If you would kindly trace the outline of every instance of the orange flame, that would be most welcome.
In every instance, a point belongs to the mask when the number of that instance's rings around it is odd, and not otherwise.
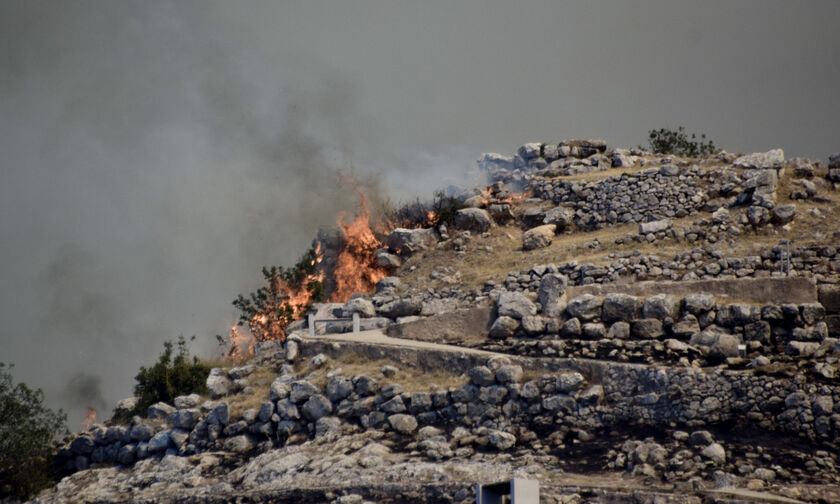
[[[91,428],[94,423],[96,419],[96,410],[88,405],[87,414],[82,423],[82,431],[87,431]]]
[[[376,237],[370,225],[370,214],[365,196],[358,192],[360,202],[358,216],[349,224],[344,224],[344,215],[339,215],[338,224],[344,233],[344,248],[339,254],[334,272],[335,288],[330,297],[330,302],[344,302],[353,294],[359,292],[373,292],[376,282],[388,275],[386,270],[375,263],[375,251],[382,247],[382,243]]]

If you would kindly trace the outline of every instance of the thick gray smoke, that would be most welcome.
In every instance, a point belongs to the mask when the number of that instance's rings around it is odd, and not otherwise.
[[[647,129],[683,124],[691,131],[706,132],[725,149],[746,151],[783,147],[788,154],[823,158],[840,147],[840,102],[837,98],[840,4],[832,0],[799,4],[766,0],[715,3],[658,1],[531,4],[500,2],[294,2],[28,0],[0,4],[0,361],[16,362],[15,377],[45,390],[51,405],[70,408],[72,427],[78,426],[88,404],[97,408],[130,394],[139,365],[153,363],[165,340],[198,334],[199,352],[213,352],[213,337],[236,319],[230,300],[259,286],[261,265],[292,263],[306,249],[319,226],[333,224],[337,212],[354,210],[356,196],[336,175],[339,169],[381,186],[392,202],[430,196],[433,190],[461,180],[482,151],[512,152],[523,141],[602,136],[612,145],[631,146],[644,142]]]

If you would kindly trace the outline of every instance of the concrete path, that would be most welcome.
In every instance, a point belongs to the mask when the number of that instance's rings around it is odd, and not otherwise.
[[[408,339],[394,338],[386,335],[380,330],[368,330],[355,333],[337,333],[312,336],[306,331],[297,331],[293,333],[304,341],[329,341],[371,344],[386,346],[430,350],[443,352],[466,353],[478,356],[490,357],[503,354],[471,348]]]

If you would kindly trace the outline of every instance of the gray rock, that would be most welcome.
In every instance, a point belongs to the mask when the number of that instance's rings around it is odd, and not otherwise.
[[[729,334],[718,334],[715,342],[711,346],[709,352],[710,357],[723,359],[731,357],[738,357],[739,355],[738,344],[739,346],[738,340],[733,336]]]
[[[711,443],[702,450],[701,454],[710,460],[717,465],[721,465],[725,463],[726,459],[726,454],[725,450],[721,444],[717,443]]]
[[[564,275],[553,273],[547,273],[541,278],[538,293],[538,300],[542,308],[542,312],[545,316],[552,317],[559,317],[564,311],[566,307],[565,290],[568,284],[568,278]]]
[[[552,242],[554,235],[555,235],[556,225],[552,224],[545,224],[528,230],[523,233],[523,238],[522,249],[525,251],[548,247]]]
[[[527,316],[522,318],[521,322],[521,326],[524,332],[529,335],[532,336],[541,334],[545,332],[547,320],[545,317],[537,316]]]
[[[535,315],[537,311],[536,306],[525,296],[519,292],[514,292],[504,291],[499,294],[498,303],[498,314],[501,316],[508,316],[513,318],[520,319],[529,315]]]
[[[567,313],[571,316],[583,321],[589,321],[601,316],[602,299],[596,296],[589,294],[584,294],[569,301],[566,308]]]
[[[147,417],[151,419],[162,420],[166,419],[176,411],[174,407],[166,403],[162,402],[158,402],[148,407],[147,413]]]
[[[332,411],[332,405],[328,398],[320,394],[310,396],[301,409],[303,416],[309,420],[314,421],[331,413]]]
[[[472,383],[478,386],[488,386],[496,383],[496,378],[494,373],[486,366],[477,366],[468,370],[467,375],[469,376]]]
[[[676,319],[679,315],[679,308],[680,302],[676,297],[666,294],[659,294],[647,298],[642,308],[642,317],[647,318],[653,318],[661,320],[668,318]]]
[[[375,252],[375,259],[377,266],[388,268],[397,268],[402,265],[402,259],[398,256],[389,252],[387,248],[379,249]]]
[[[743,326],[760,320],[760,308],[755,306],[739,303],[734,303],[721,306],[717,312],[715,321],[717,325],[724,327],[728,327]]]
[[[246,453],[254,449],[255,445],[256,444],[251,436],[246,434],[236,435],[225,440],[223,444],[225,450],[236,453]]]
[[[631,334],[634,338],[645,339],[658,339],[664,335],[663,325],[661,320],[653,318],[646,318],[633,321],[631,328]]]
[[[763,153],[754,153],[737,158],[733,163],[734,166],[747,169],[758,169],[781,168],[785,160],[783,149],[774,149]]]
[[[567,207],[558,206],[546,212],[543,220],[543,224],[547,224],[555,225],[555,232],[558,233],[570,229],[574,219],[574,209]]]
[[[327,416],[317,419],[315,427],[315,437],[318,438],[333,435],[340,435],[341,431],[341,421],[339,418],[332,416]]]
[[[229,404],[224,401],[220,401],[212,407],[205,420],[208,425],[221,425],[223,426],[228,424],[230,419]]]
[[[495,374],[495,378],[498,383],[502,384],[517,383],[521,378],[523,374],[523,370],[521,366],[515,365],[503,365],[498,368]]]
[[[360,375],[353,378],[353,382],[355,393],[361,396],[375,395],[380,389],[380,385],[378,381],[365,375]]]
[[[783,225],[788,223],[792,221],[795,217],[796,213],[796,204],[787,204],[785,205],[780,205],[773,208],[772,213],[772,218],[773,222],[779,225]]]
[[[314,395],[320,394],[320,390],[316,386],[305,380],[300,380],[292,382],[289,398],[293,403],[300,403],[307,400]]]
[[[656,233],[670,229],[673,225],[673,221],[669,219],[661,219],[659,220],[653,221],[639,224],[639,234],[644,235],[651,233]]]
[[[433,249],[438,241],[438,236],[434,229],[413,229],[397,228],[388,235],[386,239],[386,245],[391,249],[395,251],[402,256],[407,256],[423,250]]]
[[[575,399],[567,395],[553,395],[555,396],[550,396],[543,399],[541,405],[547,411],[552,412],[562,411],[566,413],[570,413],[576,410],[577,405]]]
[[[282,378],[276,378],[272,383],[269,390],[269,396],[270,400],[274,402],[284,399],[288,397],[291,389],[288,383]]]
[[[220,368],[212,368],[205,384],[207,389],[210,393],[212,398],[218,398],[229,394],[233,389],[233,383],[227,376],[224,370]]]
[[[300,413],[296,405],[292,402],[287,399],[285,399],[277,402],[275,406],[277,414],[281,419],[290,420],[296,420],[300,418]]]
[[[622,321],[619,321],[612,324],[606,336],[611,339],[626,339],[630,337],[630,323]]]
[[[256,370],[256,366],[253,364],[246,364],[241,366],[235,367],[229,370],[228,375],[234,380],[245,378],[250,375]]]
[[[560,332],[560,336],[564,338],[571,338],[580,337],[582,330],[582,326],[580,320],[577,318],[571,318],[562,325]]]
[[[193,393],[193,394],[179,396],[175,398],[173,402],[176,409],[183,409],[194,408],[198,406],[202,398],[197,394]]]
[[[785,349],[786,355],[801,357],[809,357],[814,356],[820,347],[820,343],[815,342],[795,341],[789,341]]]
[[[418,428],[418,422],[414,416],[406,414],[396,414],[386,417],[391,427],[396,431],[402,434],[411,434]]]
[[[695,293],[686,295],[684,299],[685,310],[696,316],[708,311],[713,310],[715,306],[715,298],[713,295],[706,293]]]
[[[157,453],[165,450],[171,446],[170,430],[165,430],[157,433],[149,440],[148,449],[149,453]]]
[[[496,319],[489,330],[489,336],[493,338],[502,339],[513,336],[520,325],[519,321],[511,317],[505,316],[501,316]]]
[[[493,222],[489,214],[486,210],[475,208],[464,208],[456,211],[454,227],[458,229],[476,231],[482,233],[487,231],[493,226]]]
[[[387,413],[401,413],[406,411],[407,409],[401,396],[398,395],[381,404],[380,407],[381,410]]]
[[[343,376],[333,376],[327,384],[325,392],[327,397],[333,402],[336,403],[349,396],[353,391],[353,384],[351,379]]]
[[[352,317],[354,313],[358,313],[360,317],[365,318],[375,317],[376,313],[375,307],[371,301],[363,297],[356,297],[347,301],[342,308],[341,317]]]
[[[179,409],[173,412],[168,418],[168,423],[174,427],[187,430],[191,430],[200,420],[200,410],[193,408],[188,409]]]
[[[758,227],[763,225],[769,222],[771,217],[770,211],[766,208],[762,206],[757,205],[753,205],[748,208],[746,215],[748,220],[751,225]]]
[[[637,317],[639,312],[640,302],[638,298],[629,294],[619,293],[607,293],[604,298],[602,310],[602,317],[605,322],[624,321],[629,321]]]
[[[690,446],[695,447],[704,447],[709,445],[714,442],[714,438],[710,432],[705,430],[692,432],[688,440]]]
[[[591,322],[583,324],[582,329],[582,334],[584,338],[592,340],[600,340],[606,337],[606,328],[602,323],[598,322]]]
[[[117,457],[117,462],[123,465],[130,465],[134,463],[136,459],[136,444],[126,444],[120,448]]]
[[[516,443],[516,437],[512,434],[496,430],[491,430],[488,434],[488,441],[491,446],[498,450],[503,451],[512,448]]]
[[[400,298],[383,305],[378,309],[378,313],[383,316],[390,318],[406,317],[407,316],[419,315],[422,309],[422,302],[418,300]]]
[[[580,372],[568,372],[567,373],[563,373],[557,376],[556,381],[556,389],[560,392],[567,394],[573,394],[582,388],[585,384],[585,378]]]

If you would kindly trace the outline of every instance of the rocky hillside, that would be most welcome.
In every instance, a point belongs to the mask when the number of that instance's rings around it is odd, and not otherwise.
[[[475,502],[473,485],[521,477],[539,480],[542,502],[840,502],[838,452],[840,429],[840,191],[840,154],[824,162],[785,158],[781,150],[742,155],[723,152],[701,159],[661,156],[634,149],[611,149],[601,140],[524,144],[515,155],[486,154],[479,161],[491,184],[462,194],[453,220],[428,229],[395,229],[376,253],[377,265],[389,271],[371,293],[356,293],[347,302],[316,304],[310,314],[317,321],[312,335],[305,319],[292,324],[288,341],[259,343],[251,360],[237,367],[214,369],[207,378],[209,397],[185,396],[150,407],[145,417],[96,426],[65,441],[55,459],[64,478],[35,502]],[[356,315],[361,332],[352,331]],[[117,408],[131,408],[131,398]]]

